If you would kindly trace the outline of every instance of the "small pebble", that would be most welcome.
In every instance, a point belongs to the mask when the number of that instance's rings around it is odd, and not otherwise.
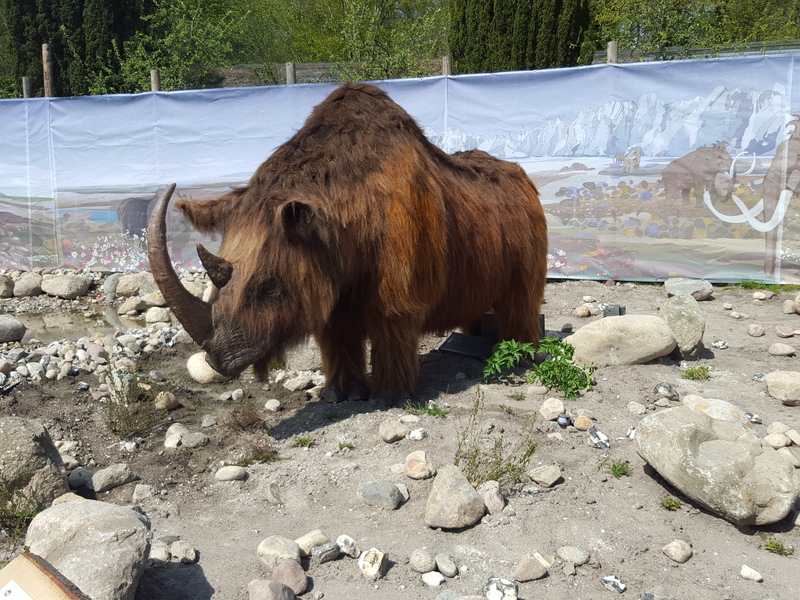
[[[744,564],[741,568],[740,572],[740,576],[745,579],[754,581],[759,582],[763,582],[763,578],[761,574],[757,571]]]

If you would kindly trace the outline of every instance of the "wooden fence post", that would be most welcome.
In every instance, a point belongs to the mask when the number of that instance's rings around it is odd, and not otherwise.
[[[54,97],[52,70],[52,56],[49,44],[45,43],[42,47],[43,76],[44,82],[44,93],[45,97]]]
[[[158,69],[153,69],[150,71],[151,91],[154,92],[160,91],[160,77]]]
[[[447,76],[452,75],[451,68],[451,63],[449,55],[444,55],[442,58],[442,75]]]
[[[607,63],[613,64],[618,62],[618,41],[609,41],[607,45]]]
[[[31,78],[26,76],[22,78],[22,82],[23,98],[31,98]]]
[[[296,74],[295,63],[291,62],[287,62],[285,66],[286,74],[286,84],[295,84],[296,80]]]

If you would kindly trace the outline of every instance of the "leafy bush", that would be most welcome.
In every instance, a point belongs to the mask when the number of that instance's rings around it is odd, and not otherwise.
[[[568,399],[576,399],[578,391],[590,388],[592,384],[592,375],[598,367],[593,365],[582,367],[573,363],[574,348],[571,344],[561,341],[557,338],[545,338],[540,341],[539,351],[547,353],[549,357],[539,365],[535,365],[529,374],[528,379],[531,383],[538,379],[545,386],[562,391]]]
[[[541,340],[537,351],[532,343],[521,343],[514,340],[504,340],[494,346],[492,355],[487,359],[483,371],[484,381],[488,381],[506,369],[515,368],[523,359],[533,362],[537,352],[547,355],[547,359],[539,364],[534,363],[527,375],[527,382],[532,383],[538,380],[542,385],[562,391],[567,399],[576,399],[578,391],[590,388],[592,384],[592,375],[597,367],[593,365],[582,367],[573,363],[574,347],[568,343],[555,338],[548,337]]]

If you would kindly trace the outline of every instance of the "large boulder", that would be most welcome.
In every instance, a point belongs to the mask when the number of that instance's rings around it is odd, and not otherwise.
[[[685,295],[686,294],[690,295],[697,300],[704,300],[713,294],[713,285],[707,281],[694,279],[682,278],[670,278],[665,281],[664,286],[669,296]]]
[[[19,341],[23,339],[26,331],[26,326],[12,315],[2,314],[4,315],[0,315],[0,343],[5,342]]]
[[[795,474],[791,462],[771,448],[763,446],[757,435],[739,423],[714,419],[702,412],[681,406],[649,415],[638,424],[635,440],[638,453],[665,479],[693,501],[737,525],[765,525],[779,521],[788,515],[800,493],[800,479]]]
[[[16,297],[23,297],[36,296],[42,293],[41,285],[43,280],[42,275],[34,272],[26,272],[17,279],[14,284],[13,295]]]
[[[483,499],[473,487],[459,468],[454,465],[447,465],[440,470],[433,483],[427,502],[424,518],[425,524],[432,528],[457,529],[472,526],[482,518],[486,509]]]
[[[44,278],[41,283],[41,287],[42,291],[49,295],[67,299],[73,299],[86,294],[92,282],[92,277],[71,274],[60,275]]]
[[[39,511],[48,507],[54,499],[69,491],[66,472],[60,455],[53,443],[47,430],[39,422],[18,417],[1,417],[0,422],[0,475],[10,487],[10,492],[18,491],[22,497],[30,499]]]
[[[607,317],[587,324],[565,340],[574,346],[575,350],[573,358],[577,364],[593,364],[599,366],[641,364],[669,354],[676,348],[676,340],[666,322],[660,317],[644,315]]]
[[[11,277],[4,275],[0,275],[0,297],[3,298],[12,297],[14,288],[14,283]]]
[[[26,543],[31,552],[44,558],[89,597],[98,600],[132,600],[140,577],[145,567],[151,544],[150,524],[145,516],[131,508],[98,501],[80,499],[55,505],[37,515],[28,528]]]
[[[800,405],[800,372],[794,371],[775,371],[766,375],[764,380],[768,394],[788,406],[796,406]]]
[[[699,357],[703,335],[705,330],[705,319],[697,301],[694,297],[688,294],[680,294],[671,297],[662,305],[661,314],[677,342],[677,351],[682,359],[689,360],[695,360]]]

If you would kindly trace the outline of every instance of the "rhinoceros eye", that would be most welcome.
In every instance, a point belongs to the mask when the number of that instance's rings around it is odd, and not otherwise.
[[[251,281],[247,289],[247,299],[254,303],[267,303],[273,300],[280,294],[281,290],[280,286],[277,280],[271,278],[266,280]]]

